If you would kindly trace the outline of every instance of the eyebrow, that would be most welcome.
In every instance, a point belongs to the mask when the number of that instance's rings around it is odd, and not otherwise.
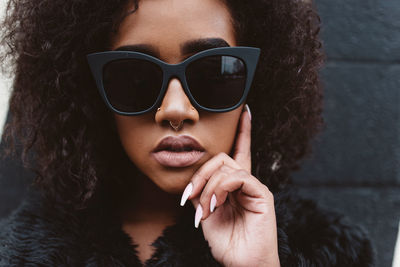
[[[205,50],[213,48],[224,47],[228,47],[230,46],[224,39],[220,38],[207,38],[203,39],[199,39],[193,40],[188,41],[182,45],[181,46],[181,54],[184,55],[195,53]]]
[[[230,46],[224,39],[220,38],[205,38],[192,40],[186,42],[180,46],[181,54],[184,55],[193,54],[205,50],[213,48],[224,47],[228,47]],[[132,51],[144,53],[155,57],[160,58],[160,54],[158,49],[151,45],[147,44],[136,44],[132,45],[127,45],[116,48],[115,51]]]

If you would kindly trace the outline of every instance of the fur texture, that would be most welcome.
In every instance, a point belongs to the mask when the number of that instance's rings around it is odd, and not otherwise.
[[[82,211],[76,212],[64,205],[47,201],[37,192],[32,191],[17,210],[0,223],[0,266],[143,266],[137,257],[136,244],[122,229],[118,219],[109,203],[103,200]],[[282,267],[289,266],[338,266],[342,267],[359,266],[367,267],[374,265],[374,250],[364,232],[358,227],[352,226],[340,215],[319,209],[313,201],[298,198],[293,192],[284,191],[274,194],[278,229],[279,254]],[[195,210],[189,200],[184,208],[184,215],[177,220],[175,225],[167,227],[162,234],[153,244],[156,249],[151,259],[146,262],[144,266],[221,266],[212,256],[210,248],[202,233],[201,224],[196,230],[193,220]]]

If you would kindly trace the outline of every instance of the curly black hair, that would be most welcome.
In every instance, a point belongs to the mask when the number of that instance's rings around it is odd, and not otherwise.
[[[14,74],[13,90],[9,101],[11,120],[6,124],[2,139],[8,145],[4,155],[20,155],[25,167],[32,169],[35,173],[34,185],[40,187],[45,196],[80,209],[85,208],[105,185],[123,185],[136,173],[122,147],[113,122],[112,114],[102,102],[86,60],[86,55],[95,52],[110,50],[111,38],[124,18],[139,8],[138,0],[134,0],[134,9],[127,12],[128,0],[9,0],[7,7],[7,12],[2,25],[2,44],[5,48],[0,59],[12,67],[6,70]],[[238,45],[258,47],[262,50],[258,66],[247,102],[252,109],[252,158],[253,174],[274,193],[290,183],[290,173],[300,168],[299,161],[311,151],[310,141],[322,128],[322,88],[318,73],[324,61],[324,55],[319,37],[320,19],[311,1],[291,0],[224,0],[231,13]],[[21,152],[15,152],[19,141],[22,148]]]

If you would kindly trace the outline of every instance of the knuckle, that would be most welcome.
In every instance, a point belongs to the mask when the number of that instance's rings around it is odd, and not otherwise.
[[[245,177],[249,175],[249,174],[246,170],[242,169],[241,169],[237,171],[237,174],[241,177]]]
[[[218,158],[222,160],[228,155],[224,152],[219,152],[217,155]]]
[[[222,170],[217,170],[219,171],[215,174],[215,178],[219,180],[224,180],[229,177],[229,174],[227,172]]]
[[[226,172],[230,170],[230,166],[229,168],[226,164],[222,164],[219,168],[220,171],[222,172]]]
[[[274,201],[274,196],[272,192],[267,188],[266,187],[265,193],[266,199],[272,202]]]
[[[206,194],[203,193],[200,198],[200,203],[203,209],[204,212],[204,209],[206,206],[207,199]]]
[[[201,169],[200,169],[196,171],[192,177],[192,181],[195,180],[199,179],[200,176],[201,178],[202,171],[201,173]]]

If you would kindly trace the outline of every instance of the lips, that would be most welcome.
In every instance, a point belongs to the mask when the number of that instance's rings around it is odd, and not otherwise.
[[[182,135],[177,137],[169,136],[161,140],[161,141],[154,150],[152,154],[156,160],[162,165],[168,167],[186,167],[191,165],[198,161],[205,154],[204,149],[196,140],[189,136],[185,135]]]

